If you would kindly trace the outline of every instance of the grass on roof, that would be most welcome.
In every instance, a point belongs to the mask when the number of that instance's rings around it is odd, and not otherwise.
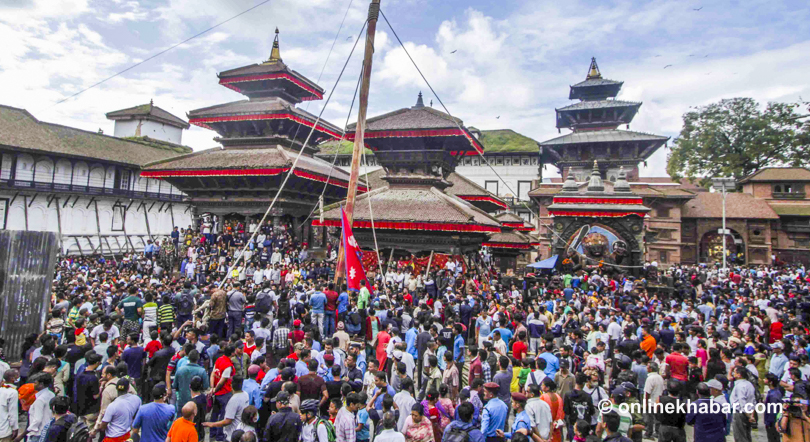
[[[352,155],[354,142],[343,139],[339,144],[337,140],[331,140],[318,145],[320,155]],[[373,152],[369,148],[364,148],[365,154],[368,155],[373,155]]]
[[[485,153],[506,152],[538,152],[539,148],[538,143],[534,140],[518,133],[510,129],[503,129],[499,130],[482,130],[479,141],[484,145]]]

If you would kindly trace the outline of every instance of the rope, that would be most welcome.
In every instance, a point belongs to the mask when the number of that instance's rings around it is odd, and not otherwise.
[[[374,239],[375,252],[377,256],[378,265],[380,270],[380,275],[384,278],[384,274],[380,257],[375,227],[374,218],[371,202],[372,195],[371,192],[371,188],[368,176],[368,165],[366,157],[365,149],[363,146],[362,152],[363,158],[363,162],[365,166],[366,184],[368,189],[367,193],[367,197],[370,214],[371,223],[373,239]]]
[[[260,227],[264,222],[277,201],[281,193],[285,187],[289,179],[293,174],[302,155],[310,139],[333,95],[357,46],[358,37],[339,74],[332,89],[306,139],[298,153],[296,158],[273,199],[269,207],[268,207],[259,223]],[[225,280],[230,279],[232,273],[248,248],[249,244],[251,244],[261,229],[256,230],[236,257],[222,281],[218,285],[218,289],[224,284]],[[361,35],[366,25],[365,21],[359,35]]]
[[[454,118],[412,57],[388,19],[383,10],[379,11],[388,25],[401,47],[408,57],[416,69],[419,74],[444,110],[449,115],[454,123],[460,131],[464,131],[456,118]],[[494,168],[481,151],[475,150],[481,158],[513,195],[518,195]],[[544,226],[550,232],[562,241],[566,242],[563,238],[558,235],[551,226],[538,221],[538,223]],[[598,263],[599,261],[585,255],[576,250],[574,250],[580,257]],[[614,267],[629,268],[643,268],[643,266],[625,266],[609,264]],[[524,201],[518,201],[527,209],[533,213],[532,209]]]

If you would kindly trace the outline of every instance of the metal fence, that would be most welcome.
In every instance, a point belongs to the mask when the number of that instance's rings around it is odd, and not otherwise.
[[[0,230],[0,335],[6,342],[4,352],[7,360],[16,361],[20,359],[20,354],[24,338],[31,333],[39,333],[43,330],[50,304],[51,287],[59,244],[57,234],[52,232]]]

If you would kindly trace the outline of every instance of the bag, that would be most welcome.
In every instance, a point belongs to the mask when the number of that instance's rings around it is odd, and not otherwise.
[[[269,312],[272,306],[272,300],[269,292],[261,292],[265,295],[257,301],[255,305],[255,311],[259,313],[265,314]]]
[[[362,322],[362,319],[360,315],[356,312],[352,312],[349,316],[349,323],[353,326],[360,326]]]
[[[189,314],[193,310],[194,304],[190,293],[183,293],[179,301],[178,310],[181,314]]]
[[[456,426],[452,426],[450,429],[445,432],[442,442],[469,442],[470,438],[468,431],[462,430]]]
[[[67,437],[67,442],[88,442],[90,436],[90,432],[88,428],[84,422],[79,420],[71,426],[68,432]]]
[[[327,438],[328,442],[336,442],[336,434],[335,429],[333,425],[330,421],[318,418],[313,428],[313,432],[314,440],[318,441],[317,431],[320,424],[324,424],[326,426],[327,434]]]

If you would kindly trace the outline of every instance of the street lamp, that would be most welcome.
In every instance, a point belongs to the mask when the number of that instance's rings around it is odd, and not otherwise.
[[[723,259],[723,272],[725,276],[727,273],[727,258],[726,237],[728,233],[726,226],[726,201],[727,189],[734,189],[736,185],[736,180],[732,177],[719,177],[715,178],[712,178],[712,185],[714,189],[722,192],[722,231],[723,249],[722,253]]]

